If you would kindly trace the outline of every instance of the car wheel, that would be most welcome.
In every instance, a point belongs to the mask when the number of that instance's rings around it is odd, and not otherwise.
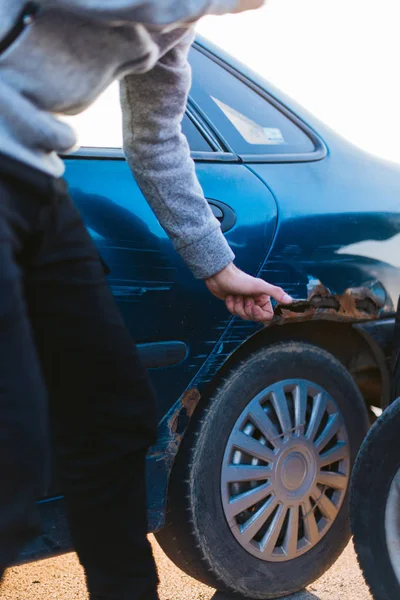
[[[399,442],[400,420],[400,400],[397,401],[387,409],[374,425],[362,446],[355,465],[351,489],[351,517],[355,548],[362,571],[373,595],[376,600],[392,600],[400,597],[400,451]]]
[[[185,438],[171,477],[166,527],[156,535],[159,543],[170,558],[185,572],[210,586],[249,598],[276,598],[301,589],[324,573],[343,550],[349,539],[348,486],[352,464],[368,428],[367,408],[351,375],[332,355],[317,347],[304,343],[293,342],[274,345],[255,352],[233,370],[211,399],[208,409],[193,431]]]

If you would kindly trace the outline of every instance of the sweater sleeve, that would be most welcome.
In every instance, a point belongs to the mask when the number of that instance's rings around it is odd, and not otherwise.
[[[45,6],[55,6],[88,17],[98,18],[116,24],[131,21],[159,28],[173,24],[191,23],[206,15],[216,15],[234,12],[239,0],[115,0],[44,0]]]
[[[181,126],[191,82],[191,73],[187,58],[188,50],[193,37],[187,35],[183,41],[164,56],[152,71],[139,75],[130,75],[121,82],[121,101],[123,116],[125,153],[140,188],[175,247],[197,278],[206,278],[220,271],[235,258],[221,231],[219,222],[213,215],[197,178],[188,143],[181,130]]]

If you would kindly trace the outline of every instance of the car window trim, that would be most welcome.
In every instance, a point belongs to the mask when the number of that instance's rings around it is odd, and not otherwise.
[[[125,161],[126,159],[122,149],[121,148],[101,147],[90,147],[82,146],[77,150],[68,154],[63,154],[59,156],[65,160],[87,159]],[[191,151],[191,158],[196,162],[206,162],[210,163],[219,162],[241,162],[238,156],[227,152],[197,151]]]
[[[206,162],[210,163],[215,162],[241,162],[237,155],[229,148],[225,144],[221,144],[213,129],[202,111],[198,109],[197,105],[189,97],[186,113],[187,116],[192,122],[199,132],[210,146],[210,151],[191,151],[191,158],[196,162]],[[82,146],[69,154],[62,154],[60,158],[67,159],[125,160],[125,156],[122,148],[86,146]]]
[[[186,110],[186,115],[209,145],[211,149],[209,153],[218,152],[223,152],[224,150],[214,132],[209,126],[209,124],[204,120],[203,116],[196,108],[196,107],[189,96],[188,98]],[[190,152],[196,152],[195,150]]]
[[[191,156],[195,162],[241,162],[239,158],[224,140],[220,139],[217,135],[212,123],[204,112],[190,96],[188,97],[186,113],[188,117],[210,145],[213,150],[204,152],[200,151],[191,151]]]
[[[202,121],[208,129],[213,135],[217,142],[219,146],[220,150],[234,155],[235,153],[233,149],[229,143],[198,103],[191,97],[188,100],[188,105],[192,108]]]
[[[236,154],[243,163],[283,163],[306,162],[314,162],[324,159],[328,153],[327,148],[320,136],[299,117],[262,87],[199,42],[195,41],[193,45],[195,49],[214,62],[248,87],[273,106],[296,126],[311,140],[314,145],[314,151],[310,152],[271,154],[240,153]],[[230,152],[235,153],[214,122],[211,122],[194,100],[191,102],[207,121],[214,131],[223,145],[229,148]]]

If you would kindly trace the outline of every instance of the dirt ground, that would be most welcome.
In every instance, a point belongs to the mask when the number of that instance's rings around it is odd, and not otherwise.
[[[10,569],[0,593],[1,600],[87,600],[82,571],[74,553],[56,558]],[[334,567],[305,591],[286,599],[287,600],[372,600],[358,567],[351,543]],[[160,600],[231,600],[226,594],[217,593],[212,589],[200,584],[177,569],[166,557],[152,538],[153,546],[161,580],[160,593]]]

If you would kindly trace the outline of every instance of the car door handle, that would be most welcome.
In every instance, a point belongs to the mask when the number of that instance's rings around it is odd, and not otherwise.
[[[217,218],[221,225],[221,229],[223,233],[228,232],[236,223],[236,216],[234,211],[227,205],[219,201],[212,199],[208,199],[209,204],[215,217]]]

